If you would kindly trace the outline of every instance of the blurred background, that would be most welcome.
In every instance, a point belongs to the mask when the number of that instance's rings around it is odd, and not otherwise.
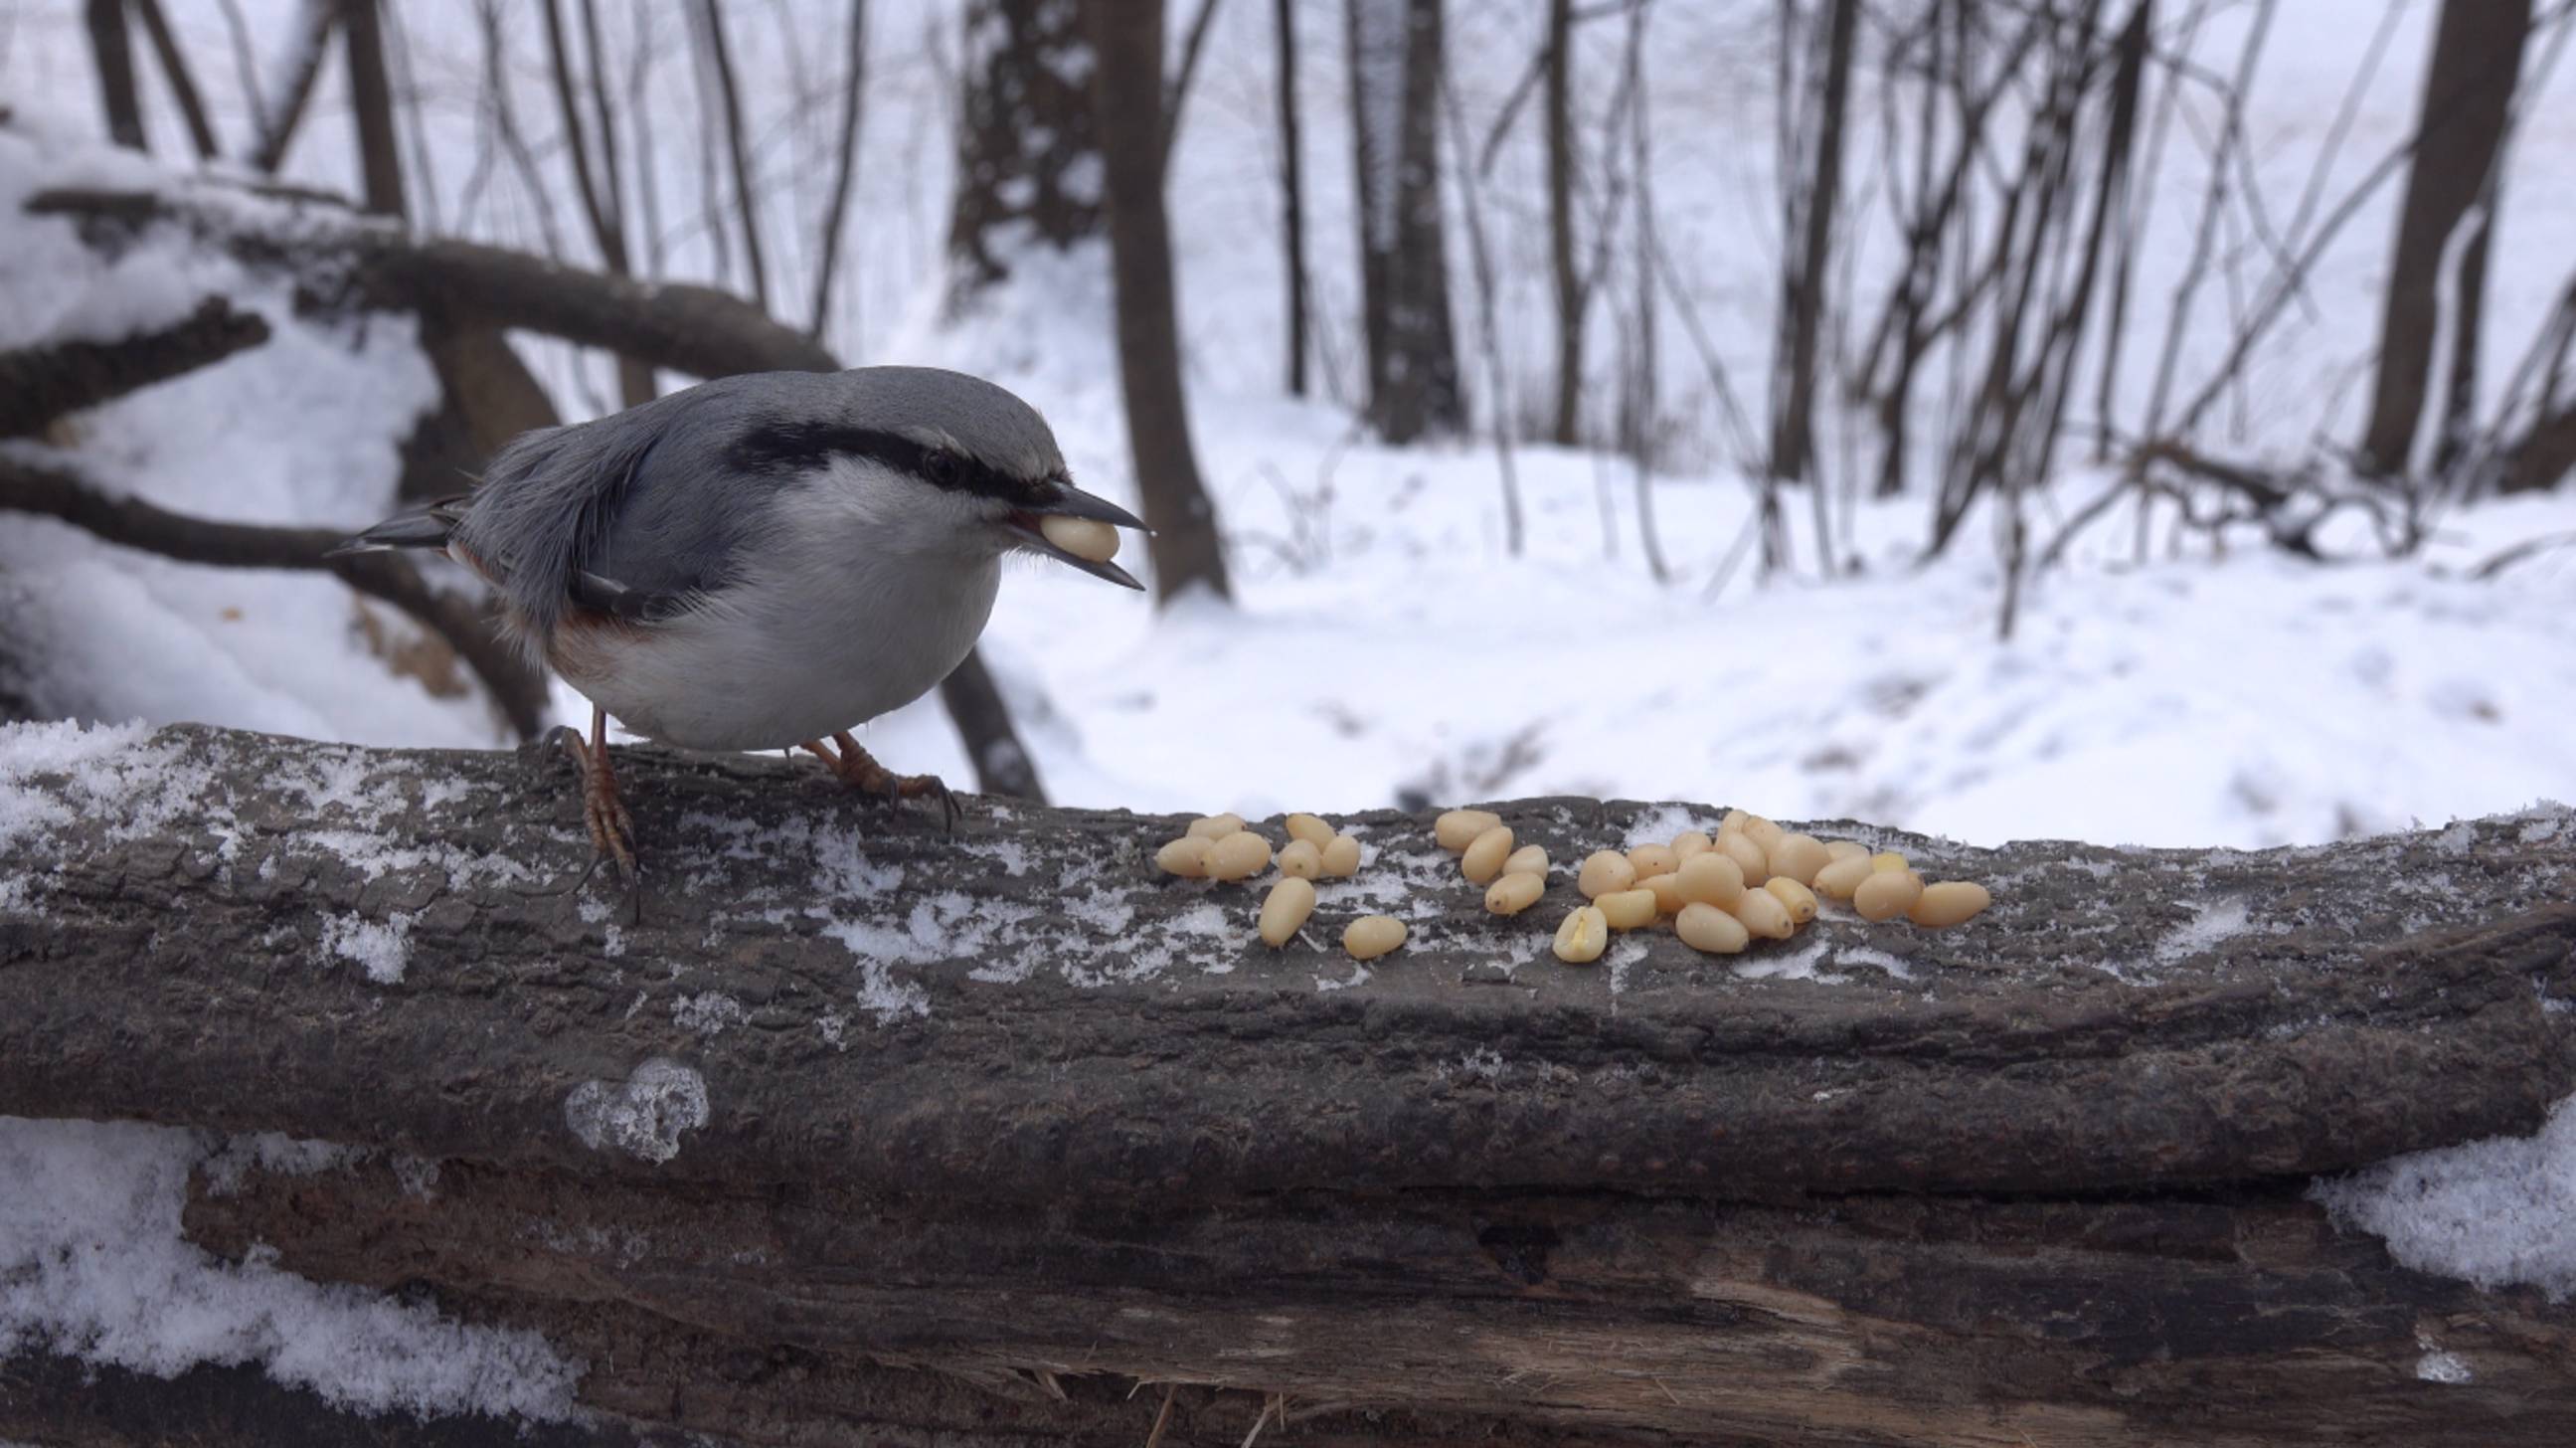
[[[2513,809],[2576,783],[2576,68],[2563,63],[2576,5],[2529,0],[871,0],[0,0],[0,717],[193,720],[380,744],[494,747],[588,708],[492,648],[461,570],[378,560],[322,571],[320,542],[457,483],[518,429],[599,415],[723,371],[913,362],[990,375],[1050,417],[1079,481],[1156,519],[1147,599],[1035,561],[1012,569],[976,660],[946,689],[861,734],[890,766],[1076,804],[1269,813],[1552,793],[1694,799],[1798,819],[1851,816],[1983,842],[2047,835],[2143,844],[2299,844]]]

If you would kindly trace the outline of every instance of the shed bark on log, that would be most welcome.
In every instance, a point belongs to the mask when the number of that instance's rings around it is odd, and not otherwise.
[[[1929,875],[1986,881],[1998,903],[1969,927],[1936,933],[1835,915],[1729,962],[1696,955],[1661,930],[1622,937],[1598,968],[1561,967],[1545,949],[1571,888],[1519,919],[1491,917],[1418,816],[1352,816],[1372,855],[1284,951],[1252,939],[1260,889],[1158,877],[1150,853],[1181,821],[978,801],[954,838],[777,761],[637,752],[621,760],[647,869],[640,922],[590,862],[571,780],[533,755],[386,752],[180,727],[17,786],[59,806],[0,844],[0,876],[26,885],[0,916],[0,1115],[120,1118],[317,1137],[373,1150],[353,1166],[193,1192],[189,1235],[227,1255],[265,1244],[288,1271],[383,1289],[426,1287],[467,1317],[536,1328],[590,1365],[580,1391],[610,1438],[688,1429],[735,1441],[1142,1442],[1173,1383],[1176,1442],[1237,1438],[1276,1400],[1302,1438],[1894,1443],[2463,1442],[2576,1432],[2576,1310],[2409,1272],[2303,1198],[2308,1178],[2412,1150],[2533,1129],[2576,1081],[2564,998],[2576,990],[2576,817],[2562,810],[2321,848],[2254,852],[2111,849],[2052,841],[1978,850],[1838,821],[1814,829],[1907,851]],[[1675,807],[1543,798],[1493,806],[1557,860],[1685,827]],[[86,1442],[140,1441],[55,1367],[0,1362],[0,1438],[78,1420]],[[1403,951],[1362,968],[1334,947],[1346,918],[1377,909],[1413,922]],[[2467,1366],[2466,1383],[2418,1376],[2428,1340]],[[258,1388],[208,1374],[208,1402]],[[345,951],[358,924],[396,950]]]

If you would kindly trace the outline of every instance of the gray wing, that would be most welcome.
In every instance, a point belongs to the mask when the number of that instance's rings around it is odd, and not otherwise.
[[[746,494],[782,485],[774,471],[745,471],[732,460],[743,439],[769,429],[809,384],[802,375],[769,374],[714,380],[597,421],[529,433],[497,453],[456,535],[472,556],[484,559],[539,641],[548,636],[570,607],[593,608],[642,623],[675,616],[733,583],[761,511]]]

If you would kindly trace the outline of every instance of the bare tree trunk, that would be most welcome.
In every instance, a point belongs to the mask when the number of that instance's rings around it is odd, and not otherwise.
[[[267,108],[250,156],[253,166],[264,173],[274,174],[279,170],[308,106],[327,53],[330,34],[340,18],[340,0],[306,0],[298,16],[299,28],[290,39],[291,47],[286,83]]]
[[[344,0],[342,19],[366,209],[400,218],[407,214],[390,87],[387,77],[378,0]]]
[[[848,204],[856,176],[858,151],[864,105],[867,34],[867,0],[851,0],[846,35],[843,105],[835,175],[818,248],[820,256],[808,334],[820,341],[829,318],[832,286],[843,249],[843,233]]]
[[[1149,541],[1157,599],[1168,600],[1195,586],[1228,597],[1227,571],[1213,509],[1201,482],[1184,397],[1162,165],[1163,7],[1120,0],[1085,0],[1082,9],[1093,53],[1093,108],[1105,173],[1108,224],[1115,277],[1120,367],[1131,450],[1146,522],[1155,530]]]
[[[1584,322],[1588,299],[1575,254],[1573,199],[1575,160],[1572,133],[1571,100],[1573,18],[1571,0],[1548,0],[1547,30],[1542,62],[1545,81],[1543,119],[1547,177],[1550,256],[1558,323],[1556,392],[1551,437],[1558,445],[1573,446],[1578,442]]]
[[[85,15],[109,136],[115,144],[137,150],[147,149],[124,0],[87,0]]]
[[[721,12],[716,0],[702,0],[702,37],[722,102],[727,143],[734,179],[735,194],[755,302],[766,312],[769,308],[769,287],[756,206],[757,196],[753,183],[738,84],[726,40]]]
[[[1274,11],[1277,54],[1277,110],[1282,159],[1281,182],[1283,211],[1282,238],[1287,290],[1287,389],[1292,396],[1306,396],[1308,389],[1308,280],[1303,229],[1304,204],[1297,77],[1298,45],[1295,22],[1295,0],[1275,0]]]
[[[2418,120],[2419,143],[2412,160],[2383,306],[2373,402],[2361,449],[2363,467],[2380,476],[2396,476],[2408,470],[2426,399],[2427,381],[2441,319],[2442,265],[2453,234],[2488,187],[2496,165],[2531,23],[2531,0],[2445,0],[2437,21]],[[2482,306],[2482,293],[2464,284],[2457,294],[2462,323],[2454,334],[2474,338],[2477,326],[2468,316]],[[2483,279],[2483,236],[2470,244],[2477,249],[2476,279]]]
[[[185,56],[175,40],[159,0],[130,0],[136,17],[140,19],[201,161],[219,156],[219,145]]]
[[[1811,127],[1812,146],[1796,156],[1804,175],[1783,179],[1788,202],[1783,237],[1796,237],[1796,251],[1784,271],[1774,365],[1770,476],[1781,481],[1807,480],[1815,454],[1813,412],[1816,393],[1816,355],[1839,190],[1858,0],[1833,0],[1819,48],[1824,59],[1820,99]]]
[[[964,54],[960,70],[959,151],[949,230],[949,307],[953,314],[982,288],[1009,275],[1012,249],[1036,241],[1061,249],[1104,233],[1103,199],[1093,169],[1102,161],[1088,81],[1093,62],[1079,7],[1050,0],[970,0],[964,24]],[[1159,59],[1151,77],[1158,103],[1162,85]],[[1159,138],[1154,159],[1160,176]]]
[[[1346,0],[1369,392],[1367,419],[1388,443],[1403,444],[1429,434],[1463,430],[1467,423],[1448,292],[1440,192],[1437,96],[1442,38],[1442,0]]]

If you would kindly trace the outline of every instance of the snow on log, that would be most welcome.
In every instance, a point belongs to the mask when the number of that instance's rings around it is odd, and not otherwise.
[[[1619,937],[1597,967],[1559,965],[1546,942],[1574,894],[1564,869],[1530,914],[1492,917],[1418,815],[1348,816],[1368,856],[1283,951],[1253,938],[1261,887],[1164,878],[1150,856],[1183,820],[975,801],[957,834],[876,808],[797,764],[628,750],[620,761],[647,871],[639,913],[590,859],[570,772],[553,755],[379,751],[212,730],[39,727],[0,736],[0,1116],[120,1119],[321,1139],[355,1150],[337,1166],[191,1187],[189,1239],[325,1282],[430,1290],[469,1320],[533,1330],[586,1369],[575,1396],[604,1422],[782,1444],[855,1423],[958,1442],[1143,1441],[1172,1383],[1182,1429],[1239,1436],[1265,1410],[1336,1441],[1478,1436],[1979,1443],[2447,1441],[2576,1428],[2575,1315],[2526,1286],[2486,1290],[2409,1270],[2306,1198],[2311,1176],[2537,1127],[2576,1084],[2565,1001],[2576,988],[2576,817],[2562,807],[2319,848],[2195,852],[2034,841],[1983,850],[1837,821],[1814,832],[1904,850],[1928,876],[1985,882],[1996,906],[1942,933],[1830,913],[1787,942],[1706,958],[1659,930]],[[1542,798],[1489,805],[1557,861],[1716,823],[1710,807]],[[1363,967],[1337,949],[1343,922],[1379,910],[1410,922],[1405,947]],[[21,1405],[68,1401],[36,1367],[0,1360],[0,1439],[26,1430]]]

